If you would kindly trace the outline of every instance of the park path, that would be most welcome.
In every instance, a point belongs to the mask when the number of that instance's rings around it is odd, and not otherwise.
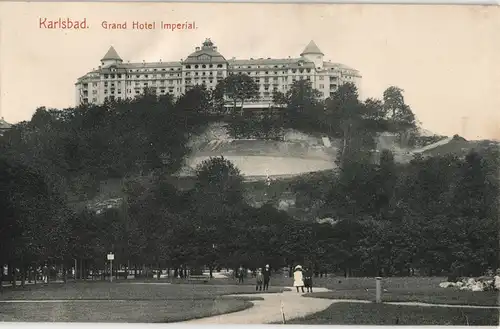
[[[303,293],[298,293],[292,286],[292,291],[284,291],[280,293],[245,294],[231,295],[227,296],[244,297],[262,297],[264,300],[252,300],[254,306],[242,311],[186,321],[182,323],[189,324],[264,324],[282,322],[282,305],[286,320],[303,317],[307,315],[319,312],[329,307],[335,301],[328,299],[324,299],[309,297],[302,297]],[[315,288],[314,292],[327,292],[329,289],[321,288]]]
[[[373,303],[373,301],[362,300],[334,299],[328,299],[309,297],[303,296],[303,293],[297,293],[295,288],[291,287],[292,291],[284,291],[280,293],[247,294],[229,295],[227,296],[244,297],[260,297],[264,300],[251,300],[254,306],[242,311],[186,321],[181,323],[190,324],[261,324],[279,323],[283,321],[282,308],[286,321],[297,318],[301,318],[307,315],[316,313],[324,310],[335,303]],[[500,306],[483,306],[463,305],[437,304],[414,302],[384,302],[385,304],[415,306],[430,307],[464,308],[483,309],[500,309]],[[326,292],[330,290],[325,288],[315,288],[314,292]]]

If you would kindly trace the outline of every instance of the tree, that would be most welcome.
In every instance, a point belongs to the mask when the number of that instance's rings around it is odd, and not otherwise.
[[[410,107],[410,106],[405,103],[402,89],[394,86],[391,86],[383,92],[384,107],[391,125],[390,127],[391,131],[398,133],[401,138],[401,142],[407,143],[411,135],[417,128],[416,120],[415,116]]]
[[[177,114],[184,119],[183,122],[187,131],[192,134],[195,133],[199,133],[205,129],[208,122],[208,113],[212,110],[213,106],[212,94],[210,90],[209,91],[204,84],[202,85],[196,85],[190,89],[183,95],[179,97],[175,105]]]
[[[52,258],[61,261],[70,254],[68,247],[69,229],[68,222],[72,215],[65,205],[65,200],[56,193],[44,180],[44,176],[34,170],[16,162],[10,161],[4,157],[0,157],[0,212],[1,227],[0,232],[0,264],[9,263],[15,267],[19,267],[24,281],[26,271],[29,265],[38,264],[47,259]]]
[[[310,129],[314,129],[318,127],[317,115],[323,110],[321,99],[322,93],[313,88],[311,82],[307,80],[298,80],[293,83],[285,94],[278,92],[273,93],[273,103],[279,107],[286,106],[284,113],[284,124],[288,127],[311,132]]]
[[[203,203],[210,203],[216,205],[227,205],[232,206],[240,204],[243,200],[243,178],[239,170],[233,163],[221,156],[207,159],[200,164],[196,169],[196,173],[195,194],[200,198],[204,200]]]
[[[245,74],[231,74],[223,80],[218,83],[216,87],[215,96],[217,98],[216,102],[220,104],[224,104],[223,98],[225,97],[231,101],[233,106],[233,113],[235,113],[239,102],[241,109],[241,114],[243,114],[243,109],[245,101],[251,101],[259,99],[259,86],[251,77]]]
[[[358,99],[358,92],[356,86],[350,82],[342,85],[333,94],[327,103],[327,113],[329,122],[334,122],[336,129],[340,134],[342,142],[339,152],[339,157],[338,161],[341,166],[344,166],[347,160],[354,161],[353,157],[356,152],[359,153],[360,149],[354,146],[354,138],[362,136],[358,135],[362,127],[362,105]]]

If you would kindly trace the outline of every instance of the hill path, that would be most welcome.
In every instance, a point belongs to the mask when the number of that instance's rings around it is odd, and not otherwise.
[[[281,308],[282,304],[286,320],[303,317],[307,315],[319,312],[329,307],[335,300],[324,299],[309,297],[302,297],[303,293],[297,293],[295,288],[291,287],[292,291],[285,291],[281,293],[273,293],[251,294],[245,295],[241,294],[228,296],[243,297],[261,297],[265,299],[252,301],[254,306],[242,311],[231,313],[205,318],[190,320],[182,323],[191,324],[264,324],[282,322],[282,315]],[[315,288],[313,292],[327,292],[329,289],[321,288]]]

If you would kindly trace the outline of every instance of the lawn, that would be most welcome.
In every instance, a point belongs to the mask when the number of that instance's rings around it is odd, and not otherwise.
[[[187,284],[183,285],[149,284],[122,282],[109,283],[105,282],[80,282],[74,283],[31,286],[17,289],[6,289],[0,297],[0,321],[29,321],[44,322],[48,321],[93,322],[172,322],[227,313],[242,310],[252,306],[251,298],[231,297],[223,295],[238,293],[255,293],[255,288],[251,286],[241,286],[227,285],[223,286]],[[272,288],[269,292],[280,292],[281,288]]]
[[[498,310],[492,309],[468,309],[454,308],[432,307],[405,306],[371,303],[367,304],[355,303],[337,303],[332,305],[324,311],[301,318],[287,321],[287,324],[305,324],[310,325],[321,324],[344,325],[453,325],[498,326],[499,322],[499,315]]]
[[[446,277],[394,277],[382,279],[382,288],[386,290],[382,294],[382,300],[388,302],[419,302],[435,304],[453,304],[487,306],[495,306],[500,305],[500,297],[498,293],[493,291],[487,292],[482,292],[462,291],[452,288],[440,288],[439,283],[446,281]],[[320,298],[335,299],[350,299],[375,301],[375,278],[362,278],[354,277],[350,278],[338,277],[329,277],[327,278],[314,278],[314,286],[327,288],[333,291],[326,292],[307,294],[307,296]],[[276,276],[276,275],[271,278],[270,286],[275,288],[282,287],[288,287],[293,284],[292,279],[286,277],[282,275]],[[234,284],[235,280],[212,279],[206,284],[211,284],[223,285]],[[243,285],[253,285],[255,280],[250,278]]]
[[[382,281],[382,288],[386,290],[382,294],[382,301],[391,302],[405,302],[409,301],[436,304],[457,304],[466,305],[495,306],[500,305],[498,292],[493,291],[483,292],[462,291],[454,288],[440,288],[439,283],[447,280],[446,278],[432,277],[409,277],[407,278],[399,277],[397,278],[384,278]],[[322,281],[319,279],[315,285],[330,288],[332,292],[314,293],[307,295],[312,297],[336,299],[353,299],[375,301],[375,278],[329,278]]]

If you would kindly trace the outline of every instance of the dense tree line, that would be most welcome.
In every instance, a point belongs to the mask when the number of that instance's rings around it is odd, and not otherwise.
[[[61,110],[38,109],[31,120],[16,125],[0,139],[0,199],[1,205],[0,262],[25,270],[50,260],[69,268],[75,259],[84,261],[84,269],[102,269],[105,265],[105,253],[114,252],[117,265],[134,268],[138,265],[159,268],[237,267],[242,264],[250,268],[269,263],[274,267],[308,263],[320,271],[337,271],[349,275],[388,275],[437,274],[478,275],[489,267],[498,267],[498,149],[494,147],[460,158],[455,156],[416,158],[409,164],[397,164],[389,150],[373,157],[376,134],[389,131],[399,135],[402,142],[416,137],[416,118],[404,100],[401,88],[389,87],[381,99],[360,100],[355,85],[344,84],[325,102],[307,80],[297,81],[286,94],[275,93],[274,102],[279,111],[259,116],[248,116],[238,105],[259,97],[252,79],[230,76],[213,91],[198,86],[176,100],[168,96],[158,96],[148,90],[136,99]],[[190,137],[204,130],[209,121],[226,120],[231,135],[238,138],[279,139],[284,128],[293,128],[308,133],[321,133],[341,140],[336,172],[298,178],[291,184],[299,205],[311,213],[334,218],[334,224],[298,220],[268,204],[255,209],[245,202],[245,185],[237,167],[223,158],[208,159],[197,168],[194,187],[186,192],[171,185],[171,175],[182,166]],[[121,207],[99,213],[74,207],[75,201],[91,199],[100,181],[113,178],[122,179],[125,198]]]

